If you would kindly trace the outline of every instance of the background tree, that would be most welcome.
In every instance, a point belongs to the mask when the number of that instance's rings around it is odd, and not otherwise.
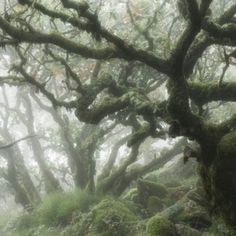
[[[229,62],[235,55],[235,16],[236,8],[234,3],[230,1],[224,1],[221,9],[217,8],[219,1],[205,0],[198,1],[194,0],[183,1],[185,9],[184,18],[179,18],[179,14],[175,12],[175,1],[169,1],[146,3],[146,8],[142,9],[144,2],[140,1],[136,5],[130,0],[126,5],[121,2],[117,6],[118,10],[110,15],[110,25],[105,24],[105,17],[104,8],[97,3],[90,3],[65,0],[55,1],[55,5],[48,6],[43,2],[24,0],[19,2],[20,11],[11,6],[13,1],[9,1],[4,16],[0,17],[0,26],[2,30],[1,45],[9,50],[14,50],[14,54],[18,60],[9,65],[9,74],[0,78],[1,83],[7,83],[17,85],[24,83],[31,84],[51,101],[54,108],[63,107],[74,110],[77,118],[86,123],[96,124],[111,115],[122,116],[123,123],[132,124],[132,133],[127,144],[132,147],[131,156],[124,162],[124,166],[128,166],[136,154],[138,147],[144,139],[150,136],[154,138],[162,137],[165,131],[162,121],[170,124],[169,132],[172,137],[185,136],[197,142],[200,146],[201,152],[198,157],[200,173],[209,201],[216,210],[223,214],[230,224],[235,225],[235,174],[234,148],[235,136],[235,114],[226,119],[214,122],[205,115],[206,104],[213,102],[235,102],[235,83],[230,81],[225,81],[226,71],[230,66]],[[217,67],[214,79],[200,77],[201,83],[197,82],[200,71],[201,59],[208,58],[212,62],[212,54],[219,50],[219,46],[225,46],[223,62],[225,66],[222,71]],[[162,98],[152,95],[164,80],[168,80],[167,87],[169,96]],[[66,90],[64,99],[60,97],[54,86],[56,82],[56,87],[61,86]],[[161,24],[156,23],[156,17],[160,13]],[[130,27],[132,32],[137,32],[137,37],[127,31]],[[127,14],[122,14],[120,9],[127,9]],[[125,21],[121,22],[122,17],[117,18],[117,13],[124,17]],[[212,67],[213,63],[206,62],[207,68]],[[148,72],[148,77],[142,76]],[[222,53],[220,57],[222,63]],[[146,15],[151,17],[142,17]]]

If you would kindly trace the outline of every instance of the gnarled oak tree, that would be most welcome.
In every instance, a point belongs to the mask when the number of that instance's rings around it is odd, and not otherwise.
[[[159,1],[152,4],[157,6],[157,11],[147,19],[136,9],[127,0],[129,23],[125,24],[126,18],[119,27],[115,24],[109,29],[104,20],[103,12],[98,12],[103,7],[92,1],[90,5],[86,2],[71,0],[54,1],[50,6],[42,1],[22,0],[17,3],[16,8],[7,6],[0,19],[0,46],[13,51],[19,59],[9,69],[9,75],[0,77],[0,84],[6,83],[14,85],[25,83],[33,85],[50,100],[55,108],[60,106],[74,110],[77,118],[83,122],[97,124],[104,118],[112,114],[121,115],[128,120],[132,117],[142,117],[143,121],[137,125],[133,124],[134,129],[129,141],[129,145],[137,145],[148,136],[157,137],[163,134],[159,121],[170,123],[170,131],[172,136],[185,136],[198,142],[201,148],[201,154],[198,159],[200,173],[209,201],[216,210],[224,214],[226,219],[230,224],[235,225],[236,219],[236,172],[235,149],[236,135],[235,129],[236,123],[236,118],[235,114],[221,122],[215,123],[209,121],[205,115],[204,110],[207,104],[213,101],[236,102],[236,82],[224,82],[223,80],[231,58],[236,55],[234,48],[236,44],[236,4],[230,1],[226,1],[226,9],[216,16],[216,11],[215,5],[220,1],[208,0],[187,0],[178,5],[184,4],[180,10],[183,17],[162,15],[170,25],[166,25],[170,30],[165,39],[170,43],[164,46],[159,36],[158,15],[164,8],[170,9],[175,7],[175,1]],[[213,80],[208,78],[196,82],[196,70],[202,64],[201,60],[213,45],[225,46],[223,61],[225,65],[222,74]],[[50,82],[58,77],[58,71],[50,71],[50,62],[63,66],[66,72],[63,74],[65,86],[74,95],[67,99],[57,99],[55,92],[50,87]],[[153,100],[148,95],[163,78],[168,80],[167,85],[169,97],[165,100],[161,99]],[[147,78],[143,85],[139,80],[138,71],[146,70],[156,72],[154,79]],[[107,63],[117,66],[120,62],[122,66],[122,73],[109,73]],[[137,32],[137,37],[128,36],[129,27],[133,27]],[[85,61],[91,64],[91,69],[83,71]],[[130,79],[130,74],[136,74],[135,79]],[[116,21],[120,24],[119,17],[115,16]],[[151,12],[144,9],[146,15]],[[146,3],[147,8],[152,5]],[[171,34],[175,30],[175,37]],[[176,27],[176,21],[180,22]],[[145,20],[141,22],[140,17]]]

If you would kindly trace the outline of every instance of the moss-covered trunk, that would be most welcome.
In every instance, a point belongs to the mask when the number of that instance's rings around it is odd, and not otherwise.
[[[236,144],[236,132],[232,131],[221,138],[219,142],[215,147],[215,155],[212,159],[211,163],[207,164],[203,162],[200,162],[199,167],[199,173],[208,199],[210,204],[209,205],[213,213],[221,215],[228,224],[234,227],[236,226]],[[211,153],[206,150],[202,154],[203,156],[208,154],[211,155]]]

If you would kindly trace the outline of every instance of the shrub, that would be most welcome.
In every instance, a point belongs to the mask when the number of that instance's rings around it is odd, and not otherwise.
[[[40,205],[37,209],[36,214],[38,218],[39,224],[43,225],[52,226],[58,226],[65,225],[71,222],[72,218],[73,212],[80,212],[82,213],[88,211],[91,206],[98,201],[98,197],[96,197],[84,191],[76,190],[76,191],[64,193],[60,192],[49,195],[45,197]]]

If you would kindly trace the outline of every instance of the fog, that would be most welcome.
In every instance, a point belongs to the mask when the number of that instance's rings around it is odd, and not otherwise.
[[[233,0],[177,0],[160,1],[132,0],[93,1],[67,0],[42,1],[36,0],[5,0],[0,2],[0,201],[0,236],[44,236],[142,236],[235,235],[236,205],[235,118],[236,84],[235,18],[236,8]]]

